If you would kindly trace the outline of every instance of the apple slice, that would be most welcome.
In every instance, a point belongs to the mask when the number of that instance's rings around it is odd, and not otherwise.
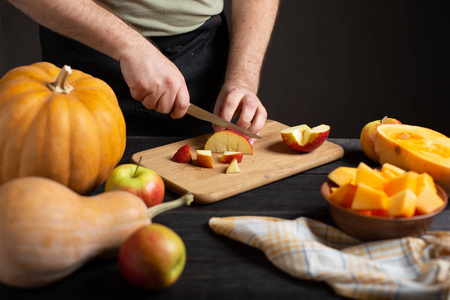
[[[305,124],[295,126],[284,129],[280,131],[283,142],[292,149],[299,152],[310,152],[320,147],[324,143],[328,136],[330,131],[330,126],[322,124],[318,126],[311,128]]]
[[[236,158],[238,163],[241,163],[243,158],[243,154],[242,152],[230,151],[225,151],[221,157],[219,159],[220,162],[225,163],[231,163],[231,161],[235,158]]]
[[[238,161],[237,158],[233,158],[233,159],[230,163],[228,167],[227,166],[226,174],[235,173],[240,173],[240,169],[238,165]]]
[[[177,150],[172,159],[174,162],[181,163],[188,163],[190,162],[192,158],[189,144],[186,144]]]
[[[200,166],[207,168],[213,168],[213,163],[212,154],[210,150],[196,150],[197,157],[197,161]]]
[[[205,145],[204,149],[209,150],[215,153],[222,153],[226,151],[243,152],[241,153],[245,154],[253,155],[253,147],[248,138],[240,134],[230,130],[223,130],[215,133],[208,139]]]

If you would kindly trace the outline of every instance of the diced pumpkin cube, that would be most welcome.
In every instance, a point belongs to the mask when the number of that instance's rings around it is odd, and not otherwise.
[[[417,196],[413,191],[409,189],[404,189],[406,190],[401,191],[390,198],[388,210],[390,215],[393,217],[411,217],[414,215],[416,207],[416,200]]]
[[[396,176],[400,175],[406,172],[405,170],[394,165],[388,163],[384,163],[382,166],[381,171],[382,173],[386,171],[388,171]]]
[[[330,195],[330,200],[342,207],[347,208],[351,207],[353,199],[355,195],[356,190],[356,186],[350,183],[345,184],[339,187],[333,192]]]
[[[367,185],[363,183],[357,185],[356,193],[352,203],[351,209],[360,210],[380,210],[387,209],[388,205],[388,198],[386,194],[381,190],[376,189]]]
[[[444,201],[442,200],[434,190],[427,187],[424,187],[421,191],[417,198],[416,204],[416,208],[419,213],[424,214],[430,213],[438,209],[443,205],[444,205]]]
[[[355,181],[356,184],[362,183],[376,189],[382,190],[384,185],[387,181],[381,174],[380,172],[376,170],[371,168],[367,165],[362,162],[358,165],[357,169]]]
[[[348,183],[354,183],[354,182],[356,175],[356,168],[349,167],[345,167],[341,166],[342,167],[338,167],[332,171],[328,174],[328,179],[332,181],[338,185],[338,186],[342,186]]]
[[[389,170],[384,170],[383,172],[382,170],[382,174],[385,179],[389,181],[393,179],[398,176],[398,175]]]
[[[411,171],[409,171],[402,174],[387,182],[384,187],[384,190],[389,197],[390,197],[396,194],[401,191],[408,189],[412,191],[416,191],[416,189],[418,173]]]
[[[423,188],[426,187],[432,189],[436,194],[437,190],[433,179],[428,173],[422,173],[418,175],[417,180],[416,190],[415,191],[416,195],[419,195]]]

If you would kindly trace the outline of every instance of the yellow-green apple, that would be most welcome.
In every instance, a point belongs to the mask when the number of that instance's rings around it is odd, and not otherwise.
[[[163,201],[165,193],[165,186],[161,177],[154,171],[141,165],[131,164],[123,164],[116,167],[107,178],[105,185],[105,191],[120,190],[126,191],[134,194],[141,198],[145,203],[149,207],[159,204]]]
[[[222,153],[226,151],[231,151],[240,152],[251,155],[253,154],[253,147],[251,142],[249,138],[236,132],[229,130],[223,130],[214,133],[207,141],[204,148],[205,150],[209,150],[215,153]]]
[[[377,134],[377,129],[379,126],[393,124],[403,124],[399,120],[385,116],[385,117],[380,120],[377,120],[367,123],[363,128],[360,135],[360,141],[361,147],[364,153],[372,160],[378,162],[378,158],[375,152],[375,141]]]
[[[225,151],[219,159],[220,162],[229,164],[235,157],[237,161],[239,163],[241,163],[243,158],[243,154],[242,152],[230,151]]]
[[[240,173],[240,167],[239,169],[237,158],[233,158],[233,159],[230,163],[228,167],[227,166],[226,174],[235,173]]]
[[[299,152],[310,152],[320,147],[326,140],[329,134],[330,130],[330,126],[322,124],[311,128],[305,124],[300,125],[286,128],[280,131],[283,142],[292,149]]]
[[[196,150],[197,160],[198,164],[203,167],[208,168],[213,168],[213,164],[212,153],[210,150]]]
[[[177,150],[177,152],[173,155],[172,159],[174,162],[181,163],[188,163],[190,162],[192,158],[191,153],[190,146],[188,143]]]
[[[155,291],[164,289],[173,285],[180,277],[184,269],[186,261],[186,250],[184,242],[178,234],[168,227],[160,224],[153,223],[139,228],[128,237],[121,246],[118,257],[118,264],[121,273],[126,280],[133,285],[142,289]]]

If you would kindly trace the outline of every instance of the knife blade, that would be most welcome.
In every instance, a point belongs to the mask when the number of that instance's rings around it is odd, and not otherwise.
[[[263,138],[255,134],[241,127],[240,127],[233,123],[227,121],[191,103],[187,110],[187,114],[204,121],[207,121],[226,128],[237,132],[252,138],[261,139]]]

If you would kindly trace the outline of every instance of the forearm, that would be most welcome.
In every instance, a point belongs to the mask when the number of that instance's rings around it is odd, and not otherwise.
[[[226,82],[238,83],[252,91],[256,94],[259,84],[260,74],[264,58],[272,32],[278,10],[279,0],[233,0],[231,10],[231,41],[228,66],[226,76]]]
[[[111,57],[119,61],[131,49],[141,44],[148,43],[145,38],[115,15],[102,7],[94,1],[90,0],[9,0],[9,2],[38,23],[54,31],[74,39]]]

